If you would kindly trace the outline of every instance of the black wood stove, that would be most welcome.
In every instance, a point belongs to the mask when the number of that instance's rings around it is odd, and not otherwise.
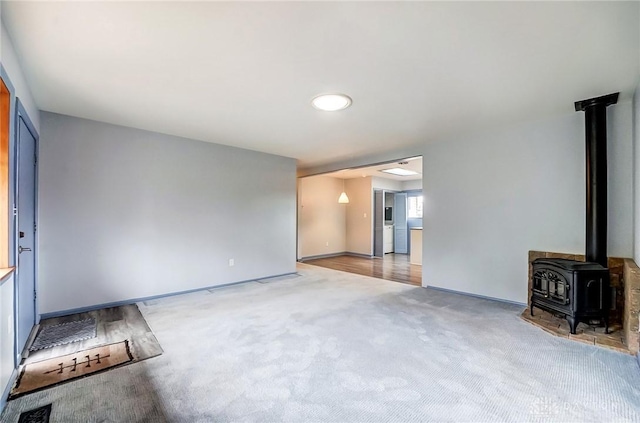
[[[590,323],[596,319],[605,326],[605,331],[608,332],[608,313],[611,305],[610,292],[610,279],[607,260],[607,144],[606,107],[617,102],[619,93],[576,102],[575,110],[585,112],[586,134],[586,262],[563,259],[535,259],[533,265],[530,311],[532,316],[534,306],[556,314],[563,314],[569,322],[571,334],[576,334],[576,327],[579,322]]]
[[[533,316],[533,306],[553,312],[563,314],[569,323],[571,333],[576,334],[576,327],[579,322],[589,323],[593,320],[598,320],[605,324],[605,332],[608,332],[608,311],[610,303],[609,293],[610,287],[609,270],[597,263],[584,262],[562,259],[538,259],[533,262],[533,274],[531,304],[531,312]]]

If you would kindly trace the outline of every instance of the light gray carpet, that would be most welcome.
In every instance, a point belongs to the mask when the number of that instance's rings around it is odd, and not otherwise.
[[[1,421],[15,422],[21,412],[53,401],[52,422],[240,422],[394,422],[461,421],[640,422],[640,370],[634,357],[555,337],[519,319],[520,307],[364,277],[306,265],[299,265],[299,277],[263,284],[255,282],[149,302],[139,307],[166,352],[161,356],[10,401]]]

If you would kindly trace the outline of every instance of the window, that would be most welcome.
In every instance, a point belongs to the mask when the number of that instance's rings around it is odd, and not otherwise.
[[[408,197],[408,209],[407,218],[423,218],[423,196],[414,196],[412,197]]]

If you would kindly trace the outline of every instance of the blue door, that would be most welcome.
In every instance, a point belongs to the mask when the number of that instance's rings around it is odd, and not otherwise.
[[[408,241],[407,208],[407,193],[396,193],[394,199],[395,218],[394,222],[395,226],[394,237],[395,253],[408,254]]]
[[[35,134],[31,132],[23,118],[19,116],[18,120],[17,165],[17,242],[18,248],[16,277],[17,329],[17,353],[21,352],[36,322],[35,293],[35,207],[36,173],[36,141]]]

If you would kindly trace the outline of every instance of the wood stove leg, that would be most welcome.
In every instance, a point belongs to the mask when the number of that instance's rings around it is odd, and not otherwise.
[[[568,321],[570,328],[570,333],[574,335],[576,334],[576,328],[578,323],[574,317],[568,316],[566,318],[567,322]]]
[[[608,334],[609,332],[609,330],[608,317],[605,317],[604,320],[605,330],[605,334]]]

